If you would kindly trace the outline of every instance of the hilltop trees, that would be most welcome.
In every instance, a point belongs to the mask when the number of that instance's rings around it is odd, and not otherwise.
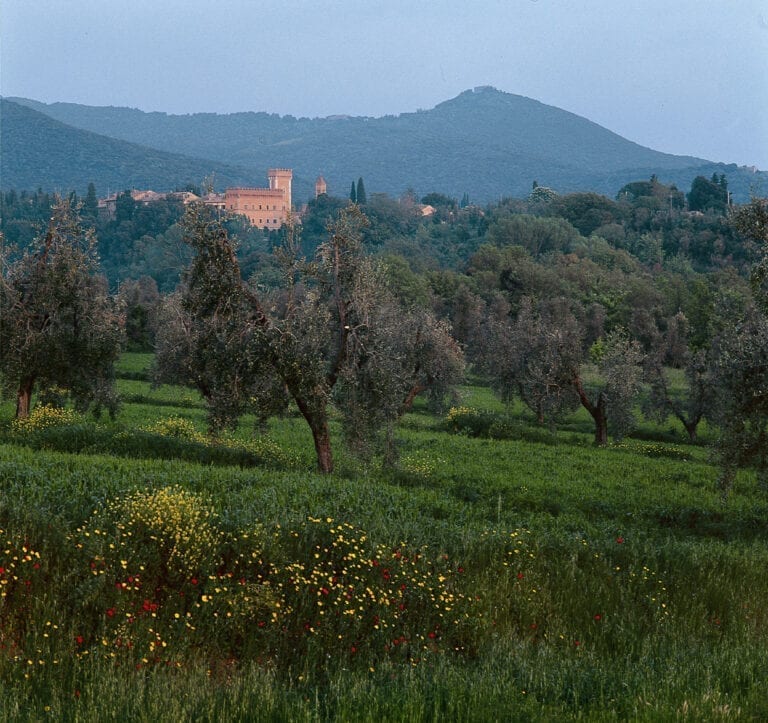
[[[311,263],[300,257],[298,238],[290,225],[276,256],[283,276],[280,288],[269,291],[256,288],[242,279],[234,247],[221,224],[202,207],[190,207],[184,220],[185,238],[196,252],[175,305],[166,309],[166,320],[176,314],[176,322],[162,325],[158,336],[159,379],[193,382],[208,400],[213,427],[234,421],[247,407],[267,415],[281,390],[291,398],[311,430],[319,469],[328,473],[334,468],[329,425],[331,403],[340,405],[350,438],[370,442],[382,428],[392,424],[417,394],[429,388],[442,390],[456,380],[461,371],[461,354],[445,328],[428,316],[417,317],[398,306],[385,288],[379,268],[362,253],[362,230],[367,221],[358,206],[343,208]]]
[[[59,386],[67,389],[80,409],[84,409],[93,403],[114,409],[116,404],[113,367],[119,353],[123,334],[124,318],[120,308],[108,294],[105,280],[99,275],[93,230],[83,228],[76,210],[66,201],[59,200],[54,206],[47,231],[32,248],[14,262],[5,249],[0,257],[0,368],[3,390],[16,396],[16,415],[19,419],[29,415],[33,391],[39,387]]]
[[[710,180],[702,176],[697,176],[693,181],[687,197],[689,210],[694,211],[708,212],[724,214],[729,204],[729,194],[727,184],[727,180],[724,175],[718,176],[714,174]]]

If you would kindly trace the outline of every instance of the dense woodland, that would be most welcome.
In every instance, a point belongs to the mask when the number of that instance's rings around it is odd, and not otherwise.
[[[100,217],[93,183],[82,200],[73,193],[64,203],[89,228],[110,288],[125,310],[127,349],[158,351],[157,380],[196,386],[210,404],[212,429],[232,424],[254,404],[265,419],[292,398],[312,429],[321,469],[331,471],[327,404],[342,404],[351,430],[390,430],[409,399],[433,386],[447,394],[458,373],[435,360],[452,357],[456,341],[471,370],[487,379],[503,399],[519,398],[551,429],[581,405],[594,419],[597,445],[630,432],[641,396],[646,416],[679,418],[692,440],[705,417],[727,428],[733,418],[731,388],[739,382],[723,359],[745,343],[746,328],[762,324],[750,286],[764,252],[764,232],[743,219],[765,212],[761,201],[737,209],[730,204],[726,176],[697,177],[687,194],[654,178],[625,185],[614,200],[594,193],[559,194],[534,182],[529,197],[481,207],[434,192],[418,200],[411,192],[397,198],[365,191],[362,178],[352,183],[351,200],[322,195],[309,201],[304,217],[275,233],[254,229],[238,218],[221,218],[206,209],[187,209],[175,202],[135,203],[127,191],[118,196],[114,218]],[[3,193],[2,222],[8,264],[22,263],[43,231],[53,200],[47,193]],[[765,474],[765,426],[757,418],[751,430],[730,430],[753,440],[725,466],[753,459]],[[687,396],[671,392],[665,368],[684,369],[689,385]],[[600,383],[587,384],[586,365],[596,368]],[[408,360],[385,368],[385,357]],[[9,390],[19,380],[6,373]],[[423,217],[425,203],[435,212]]]

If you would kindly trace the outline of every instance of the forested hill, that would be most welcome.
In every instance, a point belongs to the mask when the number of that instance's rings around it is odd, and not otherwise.
[[[224,183],[244,183],[251,177],[248,172],[222,163],[192,158],[143,146],[72,127],[31,108],[0,98],[0,183],[3,189],[78,191],[83,193],[91,181],[104,192],[129,188],[152,188],[156,190],[173,190],[187,183],[199,184],[204,177],[212,172]]]
[[[411,186],[419,195],[436,190],[458,198],[467,192],[473,201],[488,201],[504,196],[526,196],[534,180],[561,192],[592,190],[612,196],[626,183],[654,175],[687,191],[696,175],[726,174],[734,200],[747,200],[752,186],[768,179],[768,173],[755,174],[735,165],[716,164],[699,158],[666,154],[638,145],[582,117],[524,97],[485,87],[466,91],[430,110],[378,118],[337,116],[311,119],[260,113],[170,115],[125,108],[84,106],[66,103],[45,104],[22,99],[14,99],[71,126],[174,153],[212,159],[252,170],[252,183],[261,179],[269,166],[291,167],[303,179],[324,174],[332,194],[345,195],[351,180],[364,176],[368,190],[398,194]]]

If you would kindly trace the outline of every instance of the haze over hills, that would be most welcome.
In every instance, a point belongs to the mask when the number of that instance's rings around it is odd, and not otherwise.
[[[0,98],[0,184],[3,189],[65,191],[74,190],[84,192],[90,182],[94,182],[101,193],[129,188],[145,188],[152,187],[173,190],[190,182],[199,183],[202,178],[213,171],[223,183],[238,184],[246,182],[250,177],[250,172],[217,162],[191,158],[111,138],[67,125],[23,105]]]
[[[225,186],[234,166],[249,171],[248,185],[262,185],[267,167],[292,167],[297,177],[294,198],[299,202],[311,192],[311,182],[320,173],[327,179],[330,193],[345,197],[351,181],[362,175],[369,191],[398,194],[410,187],[420,195],[434,190],[458,197],[467,192],[472,200],[486,201],[505,196],[526,196],[534,180],[559,192],[591,190],[613,196],[624,183],[656,176],[687,191],[696,175],[726,174],[735,200],[747,200],[753,187],[768,180],[767,173],[692,157],[666,154],[638,145],[578,115],[520,96],[485,87],[466,91],[430,110],[377,118],[338,116],[312,119],[261,113],[171,115],[125,108],[88,106],[66,103],[45,104],[25,99],[13,100],[72,127],[193,159],[212,159],[206,173],[216,170],[216,187]],[[44,169],[30,166],[26,174],[38,179],[35,185],[46,185]],[[162,183],[147,172],[148,184],[161,190]],[[3,145],[5,149],[7,119],[3,118]],[[214,162],[230,166],[222,172],[214,168]]]

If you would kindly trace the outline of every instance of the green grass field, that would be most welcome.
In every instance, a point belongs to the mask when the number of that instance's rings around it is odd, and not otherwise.
[[[741,473],[727,503],[719,497],[707,446],[688,444],[681,428],[642,423],[634,436],[605,449],[594,449],[589,419],[578,414],[555,433],[537,428],[521,408],[507,409],[480,385],[464,389],[461,405],[474,410],[462,425],[418,407],[399,426],[400,465],[395,471],[363,464],[336,446],[337,473],[326,477],[315,474],[311,436],[298,415],[270,421],[266,436],[254,435],[254,420],[245,420],[236,432],[214,443],[205,438],[205,408],[192,391],[175,388],[150,389],[147,372],[150,355],[125,355],[118,373],[123,407],[116,420],[52,419],[18,430],[9,403],[0,406],[0,627],[1,720],[373,720],[768,720],[768,500],[748,473]]]

